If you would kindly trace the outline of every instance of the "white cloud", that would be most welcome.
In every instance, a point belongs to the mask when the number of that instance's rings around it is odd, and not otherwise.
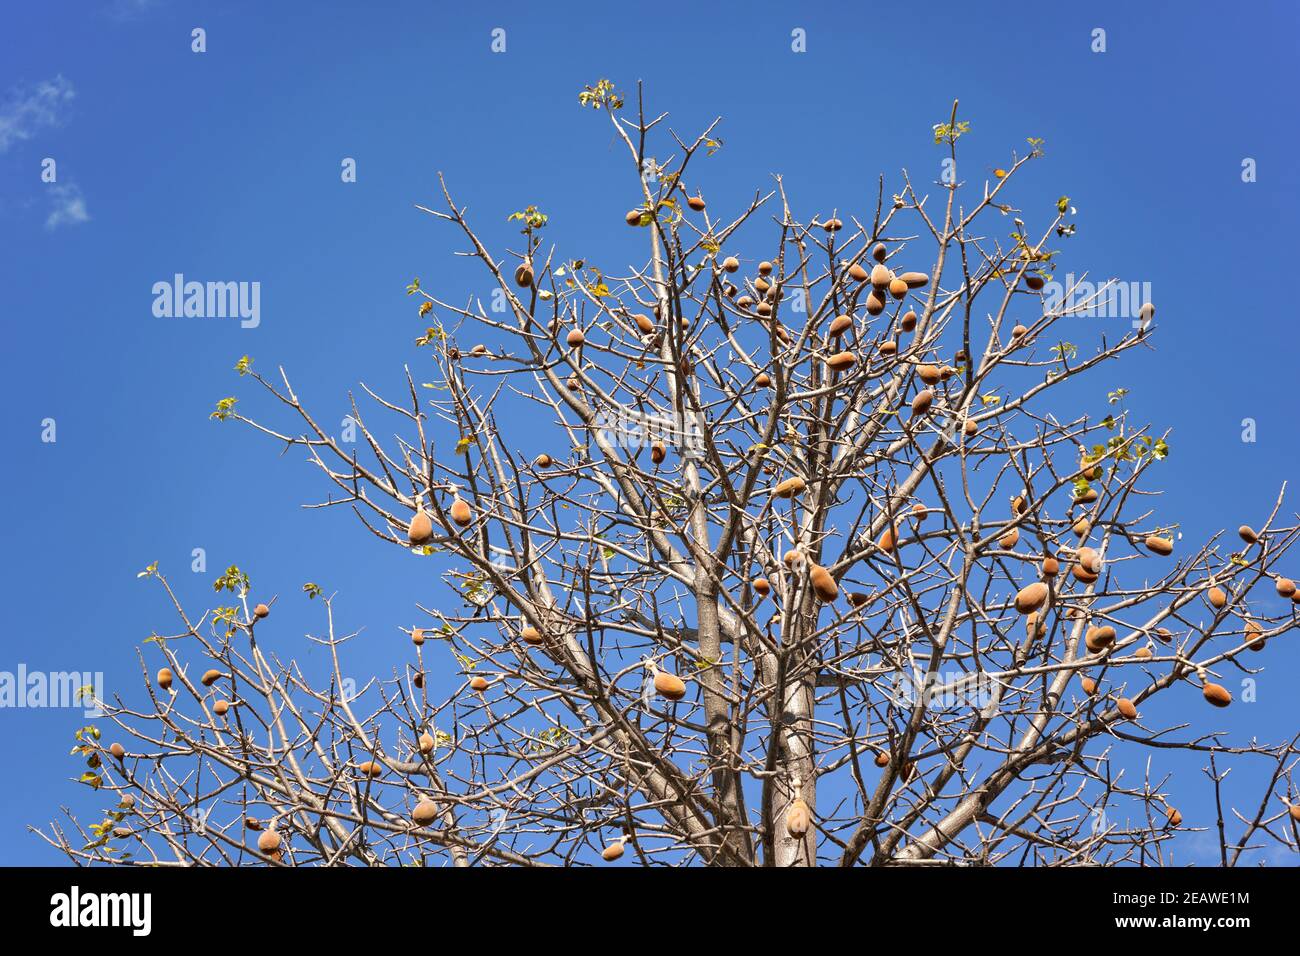
[[[0,153],[5,153],[14,143],[30,139],[39,129],[57,126],[62,120],[62,112],[68,102],[74,98],[75,93],[71,83],[61,75],[56,75],[53,79],[43,81],[33,86],[13,88],[0,107]]]
[[[73,183],[52,185],[48,187],[52,197],[53,208],[46,220],[45,226],[47,230],[52,230],[60,226],[87,222],[90,218],[80,189]]]

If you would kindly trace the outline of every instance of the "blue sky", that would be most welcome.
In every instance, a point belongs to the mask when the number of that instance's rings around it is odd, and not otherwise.
[[[392,392],[423,328],[403,287],[416,275],[448,301],[488,293],[451,232],[412,207],[437,200],[437,170],[498,248],[517,235],[504,217],[531,202],[550,212],[549,239],[572,255],[603,256],[616,268],[636,257],[621,221],[635,184],[606,124],[577,106],[576,91],[606,75],[625,89],[644,79],[649,105],[687,135],[721,114],[724,148],[700,171],[711,206],[737,207],[779,171],[799,208],[869,212],[878,173],[936,179],[939,157],[930,133],[957,97],[973,131],[963,139],[961,179],[980,178],[1035,136],[1045,140],[1046,160],[1027,169],[1016,199],[1039,222],[1062,193],[1078,207],[1079,234],[1067,244],[1069,271],[1149,283],[1159,310],[1157,347],[1102,373],[1097,388],[1129,387],[1135,416],[1173,430],[1160,513],[1176,517],[1192,540],[1262,516],[1296,468],[1295,309],[1284,290],[1292,270],[1300,141],[1284,98],[1296,87],[1296,5],[1168,3],[1038,4],[998,17],[985,5],[879,5],[663,2],[650,8],[513,4],[196,2],[8,3],[0,19],[0,314],[5,317],[3,498],[6,503],[0,671],[103,671],[110,692],[140,687],[134,648],[153,630],[174,626],[159,590],[134,575],[155,559],[195,609],[211,602],[211,578],[233,562],[282,599],[276,617],[288,647],[320,621],[298,590],[309,579],[337,591],[345,626],[365,628],[374,650],[358,652],[357,670],[392,667],[391,644],[438,585],[405,556],[367,540],[350,516],[301,511],[322,489],[307,465],[247,431],[207,420],[216,398],[254,393],[230,369],[246,353],[265,371],[284,363],[303,397],[337,421],[358,381]],[[62,803],[85,809],[99,804],[75,785],[71,733],[84,722],[77,710],[1,708],[0,727],[15,776],[0,796],[0,863],[59,862],[23,827],[50,819]],[[152,285],[173,277],[261,282],[261,323],[154,317]],[[1293,734],[1296,648],[1281,647],[1259,677],[1259,701],[1221,715],[1236,742]],[[1211,798],[1197,760],[1170,760],[1185,788],[1184,818],[1208,824]],[[1258,800],[1246,769],[1233,780],[1244,800]],[[206,549],[208,572],[190,573],[192,548]],[[340,182],[343,158],[357,160],[357,182]],[[191,52],[192,28],[206,29],[207,52]],[[806,29],[807,53],[790,51],[794,28]],[[1182,859],[1211,861],[1190,836]],[[1090,51],[1095,27],[1106,29],[1106,53]],[[45,158],[57,161],[57,183],[41,182]],[[505,29],[506,52],[491,52],[492,29]],[[1257,182],[1242,182],[1243,159],[1256,160]],[[42,442],[43,420],[55,419],[58,441]],[[1241,441],[1244,418],[1256,421],[1257,441]]]

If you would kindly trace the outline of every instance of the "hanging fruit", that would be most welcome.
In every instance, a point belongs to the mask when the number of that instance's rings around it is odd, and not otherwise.
[[[454,523],[460,527],[466,527],[471,523],[473,515],[469,504],[460,498],[458,494],[454,497],[450,510],[450,515]]]
[[[660,670],[652,661],[647,665],[652,669],[654,676],[653,682],[656,692],[667,699],[674,702],[682,700],[686,694],[686,687],[684,682],[674,674]]]
[[[822,602],[832,602],[838,597],[839,589],[834,577],[821,565],[814,563],[811,567],[809,579],[815,593]]]
[[[1224,687],[1216,683],[1205,681],[1202,688],[1203,695],[1206,701],[1215,707],[1224,708],[1229,706],[1232,701],[1232,694]]]
[[[430,800],[426,798],[419,800],[412,811],[412,819],[419,826],[426,826],[432,823],[438,817],[438,809],[436,804]]]
[[[810,810],[807,804],[801,797],[801,782],[797,776],[794,780],[794,798],[788,807],[785,820],[786,832],[795,839],[802,839],[808,832],[810,825]]]
[[[417,546],[424,545],[433,538],[433,525],[430,517],[421,506],[411,520],[408,529],[408,540],[411,545]]]
[[[1174,547],[1172,539],[1162,537],[1155,535],[1149,535],[1145,540],[1146,547],[1155,554],[1163,556],[1168,556],[1172,554]]]
[[[1023,614],[1027,614],[1040,608],[1047,599],[1049,591],[1048,586],[1041,582],[1035,582],[1020,589],[1015,598],[1015,604],[1016,610]]]

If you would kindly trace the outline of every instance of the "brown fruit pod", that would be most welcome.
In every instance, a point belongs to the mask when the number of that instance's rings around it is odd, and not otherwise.
[[[1289,814],[1292,819],[1300,823],[1300,804],[1294,804],[1289,807]]]
[[[1219,684],[1207,681],[1203,685],[1202,690],[1205,700],[1215,707],[1223,708],[1229,706],[1232,701],[1232,695],[1226,688]]]
[[[585,341],[584,333],[578,329],[571,329],[566,336],[566,342],[568,346],[573,347],[581,346]]]
[[[425,544],[433,538],[433,527],[431,519],[427,513],[421,508],[412,518],[408,527],[408,540],[410,544],[417,546]]]
[[[909,310],[903,315],[899,321],[901,332],[910,333],[915,329],[917,322],[917,317],[914,311]]]
[[[655,328],[653,320],[645,314],[638,313],[631,316],[639,331],[643,334],[648,334],[653,332]]]
[[[1085,633],[1085,647],[1090,654],[1098,654],[1104,652],[1114,642],[1114,628],[1100,628],[1090,627]]]
[[[258,849],[265,854],[270,854],[280,849],[282,840],[276,829],[268,829],[261,832],[258,838],[257,843]]]
[[[525,643],[536,646],[544,643],[544,639],[539,631],[535,628],[531,626],[526,626],[521,629],[520,636]]]
[[[766,388],[771,386],[771,378],[766,372],[760,372],[755,379],[755,386],[762,388]]]
[[[871,255],[874,260],[879,263],[884,263],[887,258],[888,252],[884,243],[878,242],[873,245],[871,251]]]
[[[814,563],[811,568],[809,576],[810,583],[817,597],[824,602],[832,602],[838,597],[839,589],[834,577],[822,566]]]
[[[412,819],[415,824],[422,827],[430,824],[438,817],[438,809],[436,804],[432,801],[426,798],[419,801],[412,810]]]
[[[1085,517],[1081,517],[1075,521],[1072,527],[1073,533],[1082,540],[1090,534],[1091,528],[1091,522]]]
[[[692,211],[703,211],[706,207],[705,200],[699,195],[688,197],[687,204]]]
[[[771,592],[771,585],[767,578],[762,577],[758,577],[753,580],[751,584],[753,591],[761,597],[765,597]]]
[[[230,702],[223,700],[219,700],[214,703],[213,707],[214,713],[218,716],[225,716],[229,710]]]
[[[873,316],[878,316],[882,314],[886,307],[887,303],[885,298],[881,291],[873,288],[872,292],[867,297],[865,303],[866,312]]]
[[[1253,621],[1247,621],[1244,628],[1245,636],[1248,642],[1249,649],[1256,652],[1262,652],[1266,647],[1267,641],[1262,638],[1262,630],[1259,624]]]
[[[358,765],[358,771],[364,775],[374,778],[380,776],[383,771],[383,767],[381,763],[377,761],[364,761]]]
[[[1040,290],[1045,286],[1045,281],[1041,276],[1034,274],[1025,274],[1024,279],[1025,285],[1031,290],[1036,291]]]
[[[1283,577],[1278,577],[1275,582],[1276,593],[1283,598],[1291,598],[1296,594],[1297,588],[1296,583],[1291,579]]]
[[[1165,538],[1155,535],[1148,535],[1145,540],[1146,547],[1152,552],[1161,556],[1168,556],[1172,554],[1174,547],[1172,539]]]
[[[897,343],[894,341],[884,341],[879,347],[880,354],[887,357],[895,355],[897,351]]]
[[[826,365],[833,371],[842,371],[850,368],[856,363],[857,359],[856,355],[852,352],[844,351],[835,354],[826,359]]]
[[[1096,681],[1090,677],[1086,676],[1080,676],[1080,684],[1085,693],[1090,696],[1096,693],[1097,687]]]
[[[1099,575],[1089,571],[1081,565],[1076,564],[1071,567],[1071,573],[1076,579],[1082,583],[1087,584],[1095,583],[1098,579]]]
[[[258,603],[254,609],[254,617],[259,620],[263,619],[269,616],[270,610],[266,604]]]
[[[914,271],[903,272],[899,277],[907,286],[909,289],[922,288],[930,282],[928,274]]]
[[[553,464],[553,460],[549,454],[544,453],[537,456],[533,462],[534,467],[541,469],[549,468]]]
[[[1079,565],[1085,569],[1088,573],[1095,575],[1100,573],[1102,566],[1102,560],[1099,552],[1090,547],[1080,547],[1077,552],[1077,557]]]
[[[472,511],[468,503],[458,497],[453,500],[450,510],[450,515],[454,523],[462,528],[468,526],[472,521]]]
[[[411,634],[412,643],[417,646],[421,646],[425,640],[423,628],[413,628]]]
[[[722,267],[727,273],[734,273],[738,271],[740,267],[739,260],[733,256],[729,256],[723,260]]]
[[[871,600],[870,595],[862,592],[848,592],[847,599],[850,605],[855,608],[860,608],[869,604]]]
[[[639,226],[642,215],[642,210],[629,210],[625,215],[625,222],[630,226]]]
[[[1116,703],[1117,709],[1121,716],[1130,720],[1136,718],[1138,713],[1136,707],[1132,701],[1126,697],[1120,697]]]
[[[1040,609],[1047,599],[1049,592],[1048,586],[1041,582],[1034,582],[1022,588],[1015,597],[1015,606],[1017,611],[1023,614],[1027,614]]]
[[[891,553],[897,545],[897,529],[891,525],[885,528],[877,542],[877,546],[879,550],[885,553]]]
[[[1169,806],[1166,810],[1166,815],[1170,826],[1177,827],[1181,825],[1183,818],[1181,814],[1176,808]]]
[[[655,691],[670,701],[680,701],[686,696],[686,684],[677,676],[665,671],[656,671],[654,679]]]
[[[978,431],[978,424],[974,419],[968,418],[964,421],[963,428],[963,433],[968,437],[974,437]]]
[[[1247,525],[1241,525],[1238,530],[1238,534],[1243,541],[1248,544],[1255,544],[1258,540],[1258,536],[1254,529]]]
[[[476,675],[469,680],[469,687],[474,691],[480,693],[488,689],[489,684],[488,680],[480,675]]]
[[[893,279],[893,273],[882,263],[874,266],[871,271],[869,276],[871,284],[875,290],[883,290],[887,288]]]
[[[426,732],[421,734],[418,740],[418,748],[420,753],[427,756],[434,751],[436,744],[435,738]]]
[[[841,220],[837,218],[830,218],[823,225],[824,230],[829,233],[837,232],[844,226]]]
[[[115,742],[110,745],[109,750],[110,754],[117,760],[122,760],[126,754],[124,747],[119,742]]]
[[[159,687],[164,690],[168,690],[172,687],[174,676],[170,668],[164,667],[159,670],[156,675],[156,682]]]
[[[1009,550],[1015,547],[1018,543],[1020,538],[1020,534],[1018,529],[1012,528],[998,539],[999,546],[1003,548]]]
[[[890,757],[888,752],[882,751],[876,754],[874,761],[875,765],[880,768],[883,768],[888,766],[890,762]]]
[[[1207,596],[1210,604],[1216,609],[1223,609],[1227,603],[1227,595],[1221,588],[1214,586],[1209,589]]]
[[[1044,558],[1041,567],[1041,572],[1044,577],[1053,577],[1057,575],[1059,571],[1059,561],[1054,557],[1049,557]]]
[[[608,862],[612,862],[621,858],[624,854],[624,846],[622,840],[617,840],[610,843],[602,852],[602,859]]]
[[[652,463],[657,465],[662,463],[666,457],[666,446],[661,442],[653,442],[650,449]]]
[[[775,486],[772,492],[775,497],[791,498],[800,494],[806,489],[806,483],[804,479],[798,476],[794,476],[786,479]]]
[[[941,370],[938,366],[930,364],[923,364],[917,367],[917,373],[921,380],[928,385],[938,384],[942,378],[942,374]]]
[[[857,282],[865,282],[869,277],[869,273],[863,266],[857,263],[853,263],[848,268],[847,273],[851,279]]]
[[[214,669],[209,669],[202,675],[201,682],[205,686],[210,687],[223,676],[221,671]]]
[[[515,278],[516,284],[523,288],[527,288],[532,286],[534,278],[534,273],[531,265],[526,261],[518,266],[515,272]]]
[[[798,549],[793,549],[786,552],[783,556],[782,560],[788,567],[793,568],[797,565],[802,565],[805,559],[803,552]]]
[[[896,300],[901,300],[905,298],[909,289],[907,283],[900,278],[895,278],[888,284],[888,290],[891,296]]]
[[[927,414],[930,410],[933,403],[934,395],[933,391],[927,389],[918,393],[913,399],[911,403],[911,408],[913,417],[921,417]]]
[[[852,327],[853,323],[852,317],[848,315],[840,315],[833,320],[830,325],[828,330],[831,337],[839,337],[846,331]]]

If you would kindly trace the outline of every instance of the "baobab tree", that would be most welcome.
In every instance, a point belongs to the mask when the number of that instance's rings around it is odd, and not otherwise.
[[[983,184],[880,182],[866,208],[796,213],[781,177],[742,208],[716,212],[696,183],[717,147],[716,122],[688,142],[602,80],[579,95],[625,146],[634,199],[611,209],[611,226],[643,235],[646,259],[631,267],[577,260],[546,243],[547,214],[531,205],[509,217],[521,228],[517,248],[489,249],[444,183],[440,203],[417,207],[461,237],[504,308],[459,301],[415,281],[422,369],[390,399],[367,387],[350,409],[360,442],[340,440],[300,400],[285,369],[265,376],[246,358],[237,367],[267,407],[256,415],[230,396],[214,412],[302,454],[321,471],[329,494],[311,505],[353,510],[373,547],[411,550],[448,584],[437,607],[412,606],[413,625],[391,645],[392,671],[355,688],[342,661],[353,634],[335,624],[335,597],[307,584],[323,613],[322,633],[276,647],[324,647],[332,666],[323,683],[260,641],[275,625],[274,602],[235,567],[215,583],[232,604],[192,616],[154,566],[181,623],[139,651],[146,693],[102,702],[105,718],[79,735],[88,783],[110,798],[103,821],[55,823],[41,834],[77,862],[306,865],[643,863],[735,866],[1162,863],[1183,820],[1161,763],[1173,750],[1203,753],[1216,786],[1230,760],[1264,762],[1268,786],[1251,808],[1219,817],[1223,862],[1234,863],[1262,840],[1296,848],[1295,741],[1234,743],[1214,723],[1236,685],[1294,625],[1298,594],[1284,564],[1299,527],[1278,499],[1223,521],[1250,525],[1193,547],[1150,503],[1168,433],[1135,421],[1122,392],[1095,385],[1096,407],[1065,415],[1059,389],[1157,338],[1151,303],[1116,330],[1082,319],[1107,290],[1045,294],[1072,227],[1066,198],[1034,231],[1012,205],[1017,173],[1043,155],[1034,139]],[[954,164],[966,125],[955,106],[933,139]],[[1143,718],[1156,696],[1176,699],[1176,725]]]

